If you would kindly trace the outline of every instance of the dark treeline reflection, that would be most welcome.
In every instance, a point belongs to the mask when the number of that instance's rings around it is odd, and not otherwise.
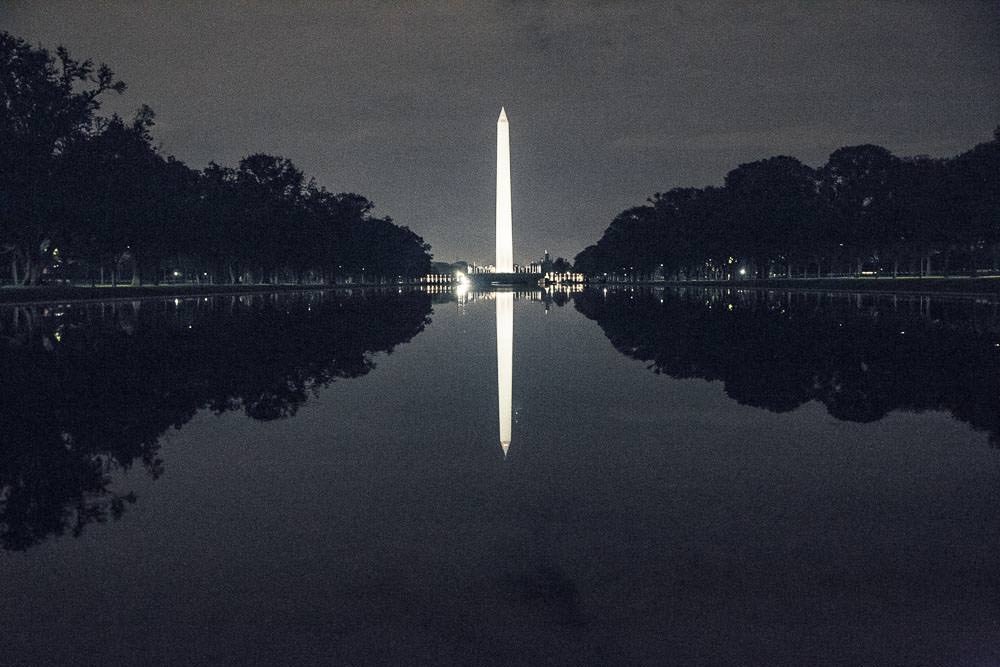
[[[138,462],[155,478],[163,472],[158,441],[170,427],[179,428],[205,407],[216,413],[242,409],[251,419],[270,420],[292,416],[316,390],[337,379],[362,376],[374,368],[372,354],[412,340],[430,320],[431,300],[427,294],[370,292],[362,296],[328,293],[235,296],[77,305],[70,307],[32,306],[0,309],[0,460],[0,543],[6,549],[25,549],[54,534],[80,533],[87,524],[119,516],[135,497],[110,491],[111,475]]]
[[[877,421],[893,410],[946,410],[958,419],[988,433],[991,444],[1000,447],[1000,315],[997,304],[980,300],[947,300],[942,298],[754,291],[750,290],[692,288],[671,290],[587,291],[575,296],[576,310],[598,323],[619,353],[649,363],[648,369],[676,378],[698,378],[723,381],[726,394],[739,403],[779,412],[790,411],[810,401],[820,401],[836,419],[859,422]]]

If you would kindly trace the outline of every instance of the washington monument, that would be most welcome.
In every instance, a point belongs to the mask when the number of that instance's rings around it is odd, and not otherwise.
[[[509,125],[505,111],[502,107],[497,124],[497,176],[496,199],[496,260],[495,271],[499,274],[513,274],[511,193],[509,141]],[[513,321],[513,294],[509,292],[498,292],[496,298],[497,354],[500,444],[505,458],[511,442],[512,363]]]
[[[497,174],[496,197],[496,255],[495,272],[499,274],[513,274],[512,223],[509,138],[509,123],[503,106],[497,122]]]

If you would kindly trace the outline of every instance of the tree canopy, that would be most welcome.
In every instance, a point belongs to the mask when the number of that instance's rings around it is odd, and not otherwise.
[[[0,256],[8,260],[14,284],[35,284],[52,277],[91,281],[98,277],[158,282],[165,277],[211,282],[327,282],[346,278],[388,282],[425,274],[430,268],[430,246],[408,228],[373,214],[374,204],[360,194],[334,194],[312,181],[286,157],[258,153],[247,156],[234,168],[211,163],[199,172],[161,150],[153,141],[154,111],[143,105],[131,120],[98,116],[101,96],[126,90],[107,65],[75,60],[60,46],[55,54],[0,32]]]
[[[974,272],[978,269],[1000,270],[1000,127],[991,140],[951,159],[899,158],[883,147],[870,144],[840,148],[831,154],[826,164],[816,170],[792,157],[779,156],[740,165],[726,175],[723,187],[679,188],[653,195],[644,205],[625,210],[613,220],[598,242],[576,255],[576,269],[591,275],[607,273],[639,280],[657,275],[675,279],[729,279],[741,275],[758,278],[889,272],[926,275],[932,272]]]

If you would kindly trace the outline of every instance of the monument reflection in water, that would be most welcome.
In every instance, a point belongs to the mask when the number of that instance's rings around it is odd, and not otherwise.
[[[731,289],[558,290],[329,292],[109,303],[0,309],[0,575],[6,607],[1,664],[130,664],[168,656],[170,662],[385,664],[997,664],[998,453],[986,443],[1000,443],[1000,311],[996,300]],[[512,374],[514,308],[519,336],[519,410],[513,409]],[[496,442],[509,446],[517,417],[519,450],[497,459]],[[124,520],[102,530],[84,529],[127,509]],[[497,334],[496,377],[489,341],[493,313]]]
[[[500,444],[505,457],[511,444],[512,366],[513,344],[513,306],[514,294],[510,292],[498,292],[495,294],[496,302],[497,361],[499,424]]]

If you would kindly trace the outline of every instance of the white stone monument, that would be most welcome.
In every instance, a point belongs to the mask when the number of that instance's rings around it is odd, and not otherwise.
[[[509,137],[509,123],[503,106],[497,122],[497,174],[496,197],[496,258],[495,269],[496,273],[513,274],[512,224],[510,166]]]
[[[496,314],[499,428],[500,444],[505,458],[511,442],[512,400],[513,308],[513,292],[496,292]],[[496,254],[495,273],[500,274],[513,274],[511,193],[509,139],[509,125],[505,111],[502,107],[497,124],[497,175],[496,198]]]

